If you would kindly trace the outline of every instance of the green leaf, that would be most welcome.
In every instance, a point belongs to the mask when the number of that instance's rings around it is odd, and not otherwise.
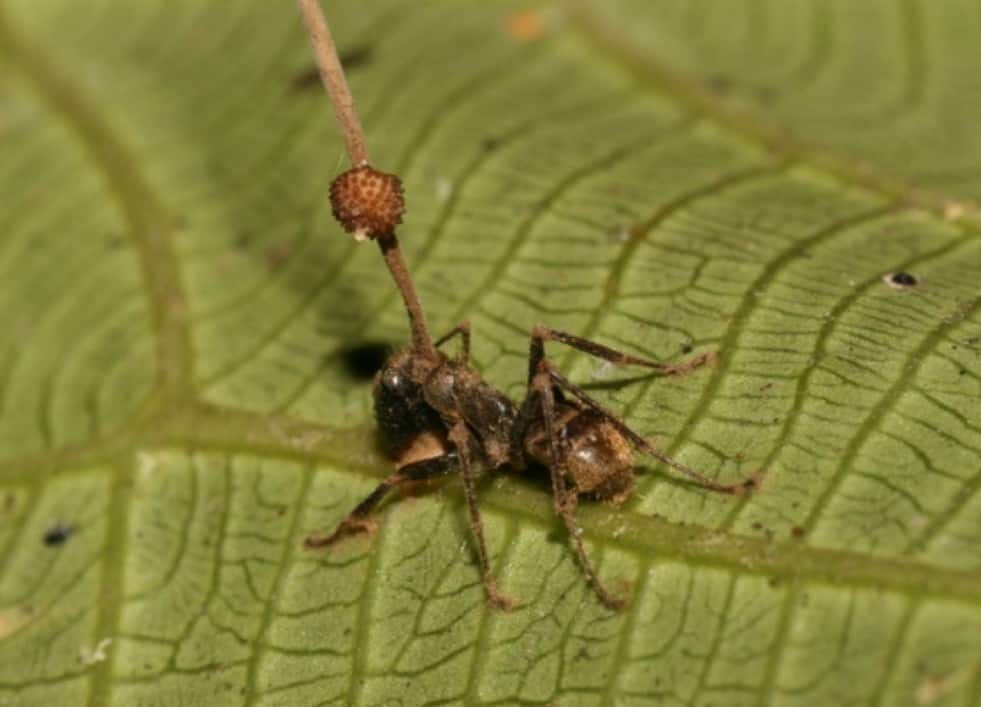
[[[367,705],[476,704],[641,705],[981,705],[981,269],[977,4],[968,0],[843,3],[596,0],[528,5],[497,0],[327,2],[378,167],[404,175],[410,212],[401,237],[435,330],[472,320],[476,360],[489,381],[520,398],[530,329],[537,321],[659,359],[718,351],[718,364],[677,380],[634,376],[553,347],[555,361],[669,453],[726,481],[763,469],[764,487],[749,499],[722,498],[674,479],[663,466],[641,462],[636,495],[621,509],[585,502],[579,516],[603,581],[634,598],[624,613],[605,611],[583,581],[542,479],[498,476],[480,488],[494,565],[504,589],[523,605],[506,614],[486,608],[459,486],[452,482],[386,506],[378,533],[318,554],[302,549],[305,535],[333,527],[390,469],[376,451],[369,382],[351,353],[406,341],[406,317],[374,248],[357,246],[332,223],[324,188],[343,163],[340,141],[292,3],[185,0],[92,3],[8,0],[0,6],[0,369],[0,705]],[[917,285],[898,290],[885,281],[895,271],[914,274]]]

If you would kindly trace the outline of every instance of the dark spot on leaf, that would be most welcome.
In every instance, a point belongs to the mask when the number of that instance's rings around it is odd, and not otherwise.
[[[340,353],[344,368],[351,377],[362,380],[370,380],[382,366],[393,348],[389,344],[382,342],[364,342],[344,348]]]
[[[779,94],[777,90],[771,87],[760,87],[755,90],[755,96],[758,102],[765,105],[772,104],[777,98]]]
[[[690,354],[693,350],[693,344],[690,342],[685,342],[681,344],[680,350],[682,354]]]
[[[293,244],[289,242],[282,242],[269,245],[266,249],[264,254],[266,263],[270,270],[275,270],[288,260],[293,251]]]
[[[46,531],[43,537],[43,544],[48,547],[56,547],[65,543],[73,533],[74,529],[72,526],[60,523],[57,523]]]
[[[253,239],[253,234],[249,232],[242,232],[235,237],[234,244],[235,249],[246,250],[250,246]]]
[[[778,586],[780,582],[779,578],[775,577],[771,577],[768,581],[769,586],[774,588]]]
[[[919,282],[916,276],[908,272],[900,271],[898,272],[890,273],[884,276],[884,281],[891,286],[898,289],[905,289],[915,287]]]
[[[500,145],[500,141],[498,138],[491,136],[487,136],[482,140],[481,144],[484,150],[489,152],[497,149]]]
[[[292,79],[290,88],[293,93],[320,92],[321,88],[321,81],[318,67],[314,64],[295,73]],[[346,51],[340,52],[338,56],[343,67],[348,73],[370,64],[373,57],[373,48],[369,45],[362,45],[350,48]]]
[[[804,537],[805,533],[805,529],[799,526],[794,526],[791,530],[791,536],[795,539],[800,539]]]
[[[374,48],[370,45],[359,45],[339,53],[339,58],[345,71],[351,72],[370,64],[374,57]]]
[[[755,530],[761,530],[763,526],[761,525],[763,524],[758,521],[752,523],[752,528]]]
[[[734,89],[734,82],[731,77],[723,74],[716,74],[706,78],[706,84],[711,92],[721,95],[727,95]]]
[[[294,74],[291,84],[291,89],[293,93],[301,93],[311,91],[319,90],[321,84],[319,72],[317,65],[313,65]]]

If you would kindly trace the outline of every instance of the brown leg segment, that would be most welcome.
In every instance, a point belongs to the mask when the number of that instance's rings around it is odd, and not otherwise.
[[[532,335],[533,340],[558,342],[619,366],[624,365],[635,365],[657,370],[667,375],[676,375],[688,373],[708,361],[709,357],[704,355],[696,357],[687,363],[669,364],[634,356],[602,345],[587,339],[565,332],[540,325],[536,325],[533,330]],[[535,375],[533,369],[530,375]]]
[[[533,378],[532,386],[541,399],[541,407],[547,436],[549,440],[551,462],[549,466],[553,490],[553,499],[556,512],[562,519],[572,540],[582,570],[587,581],[603,604],[610,609],[619,610],[626,606],[626,600],[614,596],[603,586],[592,565],[582,539],[582,531],[577,523],[575,514],[578,503],[578,491],[567,483],[565,463],[565,453],[555,425],[555,403],[551,380],[546,369],[547,362],[543,362],[543,369]]]
[[[471,336],[471,327],[470,322],[465,320],[457,325],[446,334],[439,338],[433,345],[437,348],[459,335],[462,340],[462,353],[461,360],[465,363],[469,363]]]
[[[470,455],[471,438],[465,422],[459,421],[451,426],[448,437],[459,456],[464,485],[464,490],[469,512],[471,529],[477,545],[478,557],[483,583],[488,601],[497,608],[507,610],[514,608],[515,604],[514,600],[500,593],[489,561],[483,530],[483,523],[476,497],[476,470],[473,465]]]
[[[309,535],[304,542],[306,549],[315,549],[332,545],[345,537],[375,530],[376,522],[369,517],[391,490],[404,483],[429,479],[451,474],[459,470],[459,456],[453,453],[422,460],[405,465],[393,474],[385,478],[338,526],[330,536]]]

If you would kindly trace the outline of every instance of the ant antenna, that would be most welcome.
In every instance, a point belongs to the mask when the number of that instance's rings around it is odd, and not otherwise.
[[[330,197],[334,215],[341,225],[359,241],[368,239],[377,240],[387,266],[402,297],[409,317],[413,349],[434,360],[438,356],[429,333],[425,315],[394,232],[405,210],[401,180],[397,176],[381,172],[371,167],[365,137],[336,47],[318,0],[298,0],[315,56],[321,78],[341,128],[352,168],[338,176],[331,184]]]

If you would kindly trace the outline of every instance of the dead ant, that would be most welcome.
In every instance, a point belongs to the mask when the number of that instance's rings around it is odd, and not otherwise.
[[[699,486],[726,494],[743,495],[757,486],[755,477],[735,484],[719,484],[662,453],[574,383],[567,379],[545,355],[545,342],[560,343],[617,365],[638,365],[670,375],[683,374],[707,362],[707,355],[676,366],[636,357],[568,333],[539,325],[532,328],[525,400],[518,405],[483,379],[470,363],[470,325],[464,321],[435,342],[431,339],[421,305],[394,234],[404,211],[401,181],[370,166],[364,140],[329,31],[315,0],[300,0],[323,78],[344,131],[353,168],[339,175],[331,185],[330,194],[334,216],[357,240],[376,239],[405,304],[410,322],[412,345],[390,356],[374,379],[374,410],[386,451],[396,459],[396,469],[345,518],[330,536],[310,536],[305,543],[308,548],[327,547],[347,536],[374,528],[371,514],[392,490],[409,483],[461,472],[470,521],[487,598],[495,607],[510,608],[514,602],[499,592],[488,557],[475,487],[481,469],[522,471],[535,464],[549,470],[555,511],[567,527],[586,580],[606,607],[622,608],[626,601],[611,594],[599,580],[588,557],[575,516],[580,496],[620,503],[631,495],[634,485],[633,449],[654,457],[692,479]],[[439,348],[455,337],[461,338],[461,354],[450,357]]]

